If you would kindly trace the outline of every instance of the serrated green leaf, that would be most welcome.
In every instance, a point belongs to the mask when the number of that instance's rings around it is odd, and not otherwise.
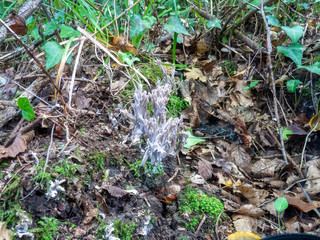
[[[279,46],[278,45],[277,50],[279,53],[283,53],[286,56],[290,58],[291,58],[292,61],[295,62],[296,65],[301,65],[302,58],[303,54],[303,52],[305,49],[303,46],[298,43],[293,43],[287,47]]]
[[[286,198],[285,197],[281,197],[277,199],[276,200],[274,203],[275,210],[279,213],[283,211],[288,208],[288,202]]]
[[[30,121],[36,117],[35,113],[34,112],[33,107],[30,103],[27,97],[20,97],[17,102],[18,107],[22,110],[22,116],[28,121]]]
[[[64,39],[67,38],[76,37],[80,36],[80,32],[79,31],[74,29],[70,26],[67,26],[63,24],[59,26],[61,30],[60,37]]]
[[[279,20],[275,17],[271,15],[267,15],[266,17],[268,21],[268,25],[276,26],[279,27],[280,23],[279,25]]]
[[[168,19],[166,24],[164,26],[164,30],[168,31],[169,35],[170,34],[174,32],[178,34],[190,35],[186,29],[182,26],[178,17],[173,17],[173,16]]]
[[[320,75],[320,62],[317,62],[315,63],[311,66],[298,66],[298,68],[303,68],[313,73]]]
[[[222,29],[221,24],[222,20],[217,19],[219,18],[215,18],[207,22],[207,24],[206,24],[209,29],[213,28],[217,28]]]
[[[293,92],[295,92],[298,85],[303,83],[299,80],[289,80],[289,82],[288,80],[286,84],[288,91],[295,93]]]
[[[187,137],[186,144],[185,143],[184,148],[188,149],[193,146],[201,142],[205,141],[207,141],[199,137],[194,136],[191,132],[191,130],[187,130],[186,132],[188,135],[188,139]]]
[[[302,26],[296,25],[297,26],[289,27],[284,27],[286,26],[281,27],[286,33],[289,37],[293,43],[297,43],[302,36],[304,31],[304,28]]]
[[[130,38],[131,39],[144,31],[146,28],[145,24],[141,16],[137,14],[134,14],[131,21]]]

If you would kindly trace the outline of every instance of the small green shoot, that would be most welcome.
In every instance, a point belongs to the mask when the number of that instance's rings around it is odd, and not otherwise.
[[[133,234],[132,234],[135,229],[135,228],[137,225],[137,223],[125,222],[124,222],[120,220],[116,220],[113,225],[114,231],[115,238],[116,237],[120,238],[120,240],[131,240],[133,236]]]
[[[125,63],[127,63],[130,67],[132,66],[134,62],[139,61],[141,60],[137,57],[132,57],[132,53],[131,52],[129,53],[120,53],[119,56],[120,60]]]
[[[186,132],[188,135],[188,139],[187,137],[186,144],[185,143],[184,148],[188,149],[195,145],[196,145],[201,142],[206,141],[206,140],[199,137],[194,136],[191,131],[192,130],[187,130]]]
[[[40,237],[39,239],[48,240],[54,240],[58,234],[57,230],[59,230],[60,226],[59,228],[60,223],[59,220],[58,220],[54,218],[42,217],[42,221],[41,219],[38,223],[40,226],[41,227],[32,230],[30,231],[38,233]]]
[[[286,84],[288,91],[289,91],[293,93],[296,91],[298,85],[303,83],[299,80],[289,80],[289,82],[288,80]]]
[[[278,223],[280,231],[280,233],[282,229],[280,219],[280,213],[286,209],[288,208],[288,202],[286,198],[284,197],[280,197],[279,199],[278,197],[274,203],[275,210],[277,211],[278,215]]]
[[[30,103],[27,97],[20,97],[17,102],[18,107],[22,110],[22,116],[28,121],[30,121],[36,117],[35,113],[34,112],[33,107]]]
[[[293,132],[285,128],[281,127],[282,134],[283,136],[283,140],[287,141],[288,140],[288,136],[292,134],[293,134]],[[277,130],[278,134],[279,134],[278,128]]]
[[[242,88],[243,92],[245,90],[248,90],[256,86],[259,82],[259,80],[258,80],[251,82],[249,86]]]

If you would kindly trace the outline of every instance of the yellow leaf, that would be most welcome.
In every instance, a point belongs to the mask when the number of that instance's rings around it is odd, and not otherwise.
[[[256,240],[261,239],[261,237],[257,235],[250,232],[237,232],[232,234],[231,233],[228,237],[228,240]]]
[[[318,115],[317,113],[316,115],[312,117],[308,124],[309,124],[309,125],[312,130],[313,128],[315,132],[316,131],[320,130],[320,125]]]

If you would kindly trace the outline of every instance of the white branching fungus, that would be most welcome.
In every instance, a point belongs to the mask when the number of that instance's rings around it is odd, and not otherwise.
[[[50,184],[49,190],[46,194],[47,197],[50,198],[55,198],[58,194],[58,192],[64,192],[65,190],[64,188],[59,185],[63,183],[64,182],[66,181],[64,180],[60,180],[60,181],[56,179],[55,181],[51,181],[49,182]]]
[[[142,166],[150,159],[152,165],[157,166],[168,156],[175,157],[179,152],[181,150],[186,138],[186,134],[181,130],[182,124],[182,118],[171,118],[167,119],[167,110],[166,106],[169,100],[171,89],[170,83],[163,86],[158,85],[150,94],[142,90],[142,86],[140,84],[134,94],[134,104],[133,109],[134,113],[132,117],[134,127],[133,134],[133,139],[137,139],[144,138],[147,145],[142,162]],[[151,101],[153,108],[153,113],[151,116],[148,110],[148,106]]]

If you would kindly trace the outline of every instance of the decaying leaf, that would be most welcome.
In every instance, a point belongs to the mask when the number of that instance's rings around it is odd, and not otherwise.
[[[261,239],[261,237],[257,235],[250,232],[237,232],[232,234],[231,234],[228,236],[228,240],[257,240]]]
[[[234,132],[237,134],[245,145],[250,148],[252,144],[252,138],[249,133],[246,127],[244,120],[240,117],[235,117],[234,119],[233,117],[235,128]]]
[[[305,202],[300,199],[296,197],[292,197],[288,195],[285,195],[279,194],[278,198],[279,197],[285,197],[287,200],[289,205],[290,205],[306,213],[316,208],[317,206],[313,204],[306,202]]]
[[[0,240],[7,240],[12,239],[13,235],[13,232],[7,228],[6,224],[4,222],[0,222]]]
[[[308,179],[314,179],[312,180],[306,181],[306,185],[305,188],[307,192],[308,193],[314,195],[318,194],[320,191],[320,178],[319,180],[320,172],[320,159],[315,160],[309,161],[307,163],[308,167],[307,176]]]
[[[15,139],[11,145],[5,148],[6,147],[0,147],[0,162],[5,159],[9,158],[13,158],[17,156],[19,153],[24,152],[27,148],[28,143],[34,138],[34,131],[31,131],[27,133],[22,135],[18,134]]]
[[[251,204],[247,204],[242,206],[236,211],[235,211],[237,214],[246,215],[251,217],[258,218],[263,215],[264,215],[264,211],[260,208],[256,207]]]
[[[314,115],[316,116],[313,116],[309,122],[309,125],[312,130],[313,128],[315,132],[316,131],[320,130],[320,124],[318,114]]]
[[[276,159],[269,160],[271,159],[261,159],[254,163],[251,168],[251,172],[253,175],[253,177],[257,178],[272,177],[285,166],[285,162],[283,160],[275,158]]]
[[[265,200],[265,199],[269,194],[266,190],[254,188],[254,187],[248,184],[239,184],[238,186],[237,184],[237,189],[240,190],[241,194],[246,198],[248,199],[250,203],[256,206],[266,201]]]
[[[192,67],[194,68],[184,70],[186,71],[185,75],[187,79],[192,80],[192,79],[195,80],[199,79],[202,82],[206,82],[207,79],[206,76],[203,75],[202,71],[198,68]]]
[[[213,169],[211,163],[208,161],[202,159],[198,161],[198,171],[200,175],[201,175],[204,180],[207,180],[212,178],[213,174]]]
[[[110,185],[105,185],[100,188],[107,190],[111,196],[112,195],[114,197],[118,197],[116,198],[122,197],[126,195],[129,195],[129,192],[120,188]]]
[[[250,173],[250,168],[251,158],[249,154],[247,153],[243,147],[235,143],[230,146],[229,155],[230,160],[236,164],[236,166],[240,168],[240,169],[248,174]]]
[[[232,216],[234,226],[237,232],[256,232],[258,228],[259,224],[259,220],[257,218],[253,218],[248,216],[240,215],[233,215],[233,218]]]

